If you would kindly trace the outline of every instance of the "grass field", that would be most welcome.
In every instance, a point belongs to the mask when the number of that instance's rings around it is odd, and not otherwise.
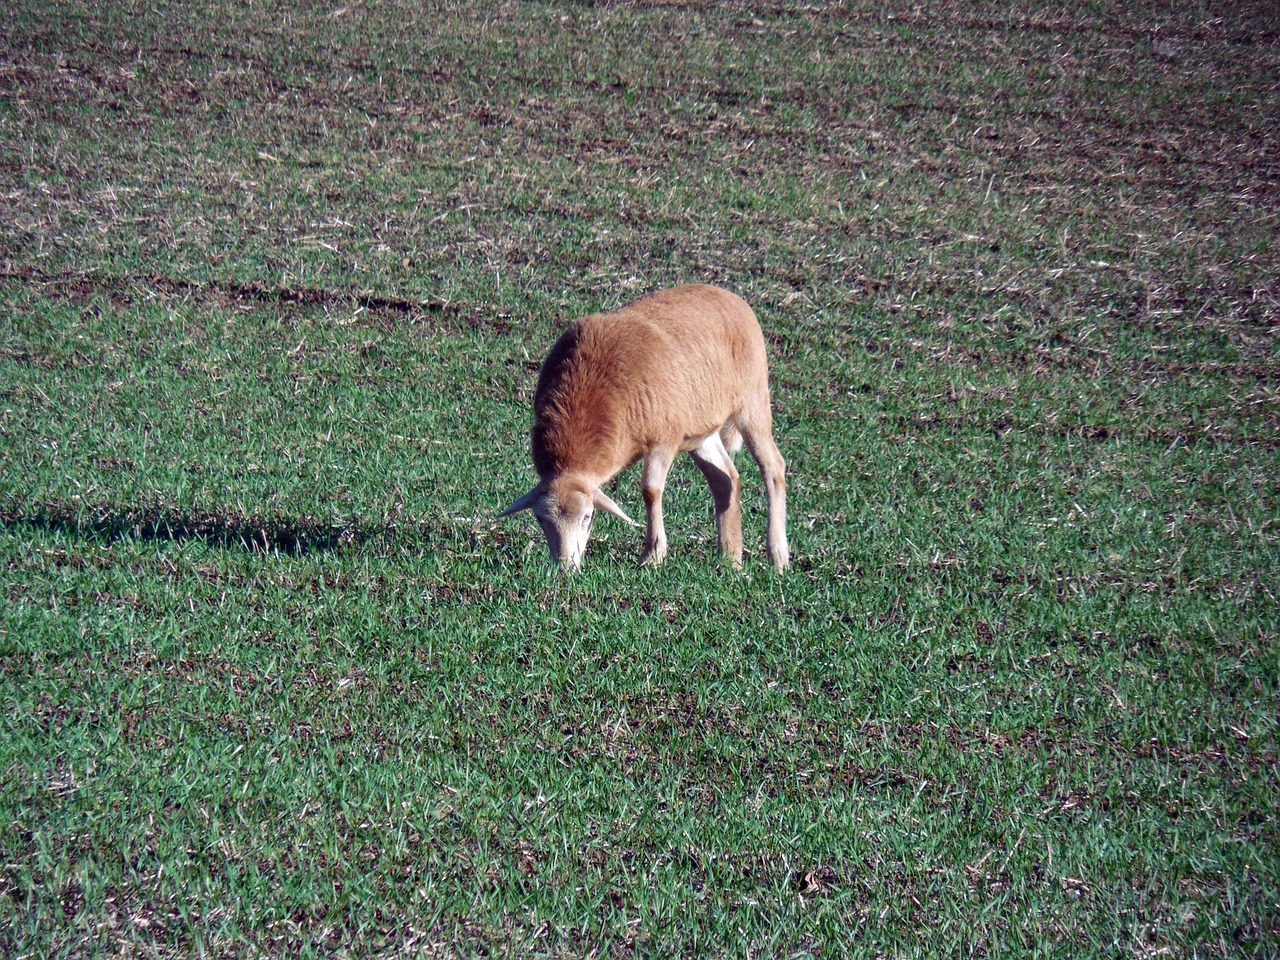
[[[1280,13],[1268,2],[549,3],[14,3],[0,40],[0,947],[4,957],[750,956],[1227,957],[1280,955]],[[751,300],[769,334],[778,442],[789,462],[792,569],[776,576],[763,558],[764,498],[755,465],[743,456],[745,565],[739,574],[717,562],[706,486],[687,458],[673,469],[666,503],[672,554],[660,570],[637,569],[640,534],[602,518],[580,576],[554,576],[532,520],[492,516],[532,482],[526,439],[538,361],[568,319],[686,280],[724,284]],[[641,505],[634,471],[609,490],[634,515]]]

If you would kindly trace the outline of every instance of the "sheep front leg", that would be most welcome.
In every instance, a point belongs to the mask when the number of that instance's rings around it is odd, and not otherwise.
[[[646,509],[646,532],[645,547],[641,557],[641,563],[655,566],[661,563],[667,551],[667,540],[663,519],[662,500],[667,474],[673,459],[673,453],[665,450],[654,450],[645,455],[642,473],[643,497]]]
[[[719,433],[713,433],[690,453],[709,484],[715,505],[717,536],[719,551],[735,567],[740,567],[742,560],[742,542],[739,474]]]

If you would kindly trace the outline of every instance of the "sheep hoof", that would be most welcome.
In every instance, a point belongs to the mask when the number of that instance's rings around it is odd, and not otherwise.
[[[641,556],[640,562],[642,566],[658,567],[666,557],[667,549],[665,542],[646,549]]]

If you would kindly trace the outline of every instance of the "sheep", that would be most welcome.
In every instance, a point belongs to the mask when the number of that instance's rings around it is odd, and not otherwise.
[[[741,565],[742,547],[739,475],[732,458],[745,441],[765,481],[768,507],[767,548],[773,566],[781,571],[789,562],[785,514],[785,463],[773,439],[764,335],[750,306],[735,294],[710,285],[687,285],[657,292],[614,311],[588,316],[571,325],[550,350],[537,379],[531,435],[532,459],[540,481],[497,516],[505,517],[530,508],[542,529],[552,560],[575,570],[581,566],[595,510],[602,510],[639,527],[600,487],[636,461],[643,460],[641,479],[647,518],[641,564],[661,564],[668,547],[663,520],[662,497],[668,470],[678,452],[688,452],[709,483],[715,506],[718,549],[736,567]]]

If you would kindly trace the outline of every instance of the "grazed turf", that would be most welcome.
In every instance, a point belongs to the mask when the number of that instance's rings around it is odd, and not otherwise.
[[[1277,950],[1277,601],[1280,22],[1267,4],[904,4],[49,5],[16,3],[0,41],[0,953],[16,956],[724,955],[1269,956]],[[789,462],[793,570],[775,577],[762,559],[764,503],[754,465],[743,465],[748,563],[740,576],[717,563],[702,478],[678,462],[668,500],[672,555],[661,571],[635,570],[636,533],[602,524],[579,578],[549,576],[533,524],[490,519],[531,480],[524,435],[538,362],[564,320],[690,279],[730,285],[754,303],[770,336],[779,442]],[[612,494],[637,502],[631,475]]]

